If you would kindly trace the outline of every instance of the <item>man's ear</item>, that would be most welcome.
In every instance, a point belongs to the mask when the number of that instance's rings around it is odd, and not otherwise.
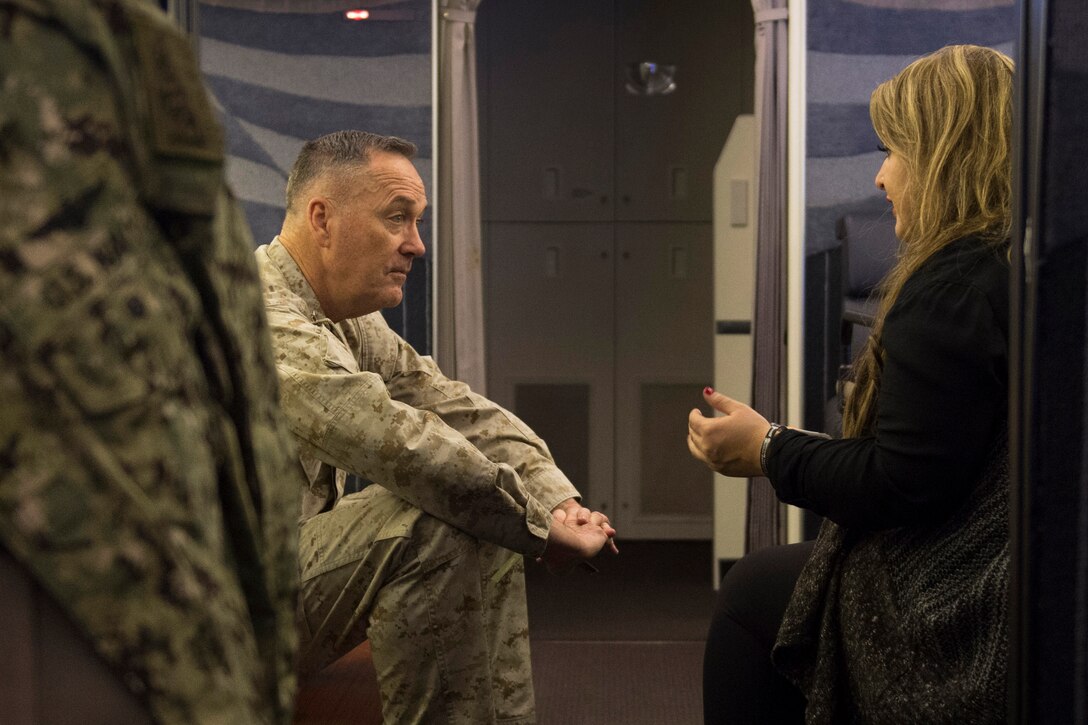
[[[306,210],[308,226],[319,246],[328,246],[331,240],[331,236],[329,227],[331,212],[329,201],[323,197],[314,197],[308,202]]]

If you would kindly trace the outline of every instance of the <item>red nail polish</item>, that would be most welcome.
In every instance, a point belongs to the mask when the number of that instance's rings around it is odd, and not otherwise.
[[[713,394],[714,393],[714,389],[712,387],[708,386],[704,388],[704,394],[709,396]]]

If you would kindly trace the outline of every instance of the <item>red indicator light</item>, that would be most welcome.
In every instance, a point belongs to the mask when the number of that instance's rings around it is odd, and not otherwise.
[[[347,20],[357,21],[369,19],[370,14],[368,10],[360,9],[349,10],[344,13]]]

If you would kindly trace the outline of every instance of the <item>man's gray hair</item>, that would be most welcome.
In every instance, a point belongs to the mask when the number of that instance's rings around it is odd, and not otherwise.
[[[409,159],[413,158],[417,150],[416,144],[401,138],[354,130],[345,130],[328,134],[306,142],[299,154],[288,177],[286,189],[286,204],[289,211],[299,192],[315,179],[336,168],[362,166],[369,162],[370,154],[375,150],[399,154]]]

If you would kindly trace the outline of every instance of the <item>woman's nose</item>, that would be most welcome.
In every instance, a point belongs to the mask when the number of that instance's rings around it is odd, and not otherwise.
[[[883,173],[888,161],[886,156],[878,169],[874,181],[877,188],[883,191],[885,187],[883,180]]]

